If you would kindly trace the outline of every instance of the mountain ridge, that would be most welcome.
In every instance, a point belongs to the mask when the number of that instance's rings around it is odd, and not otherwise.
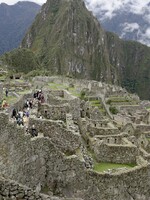
[[[108,7],[107,2],[97,1],[98,5],[95,4],[90,2],[89,0],[85,0],[87,6],[89,10],[93,10],[92,11],[104,28],[105,30],[113,32],[119,35],[120,38],[127,40],[132,40],[140,42],[146,45],[150,46],[150,37],[149,30],[150,32],[149,25],[150,25],[149,20],[149,15],[150,3],[149,3],[145,1],[142,5],[138,5],[138,1],[128,1],[121,3],[117,6],[117,2],[114,1],[114,5],[112,7]]]
[[[18,47],[29,26],[31,25],[35,16],[39,11],[40,7],[38,4],[32,2],[28,2],[24,1],[26,2],[19,2],[13,5],[8,5],[4,3],[0,4],[0,25],[1,29],[0,34],[0,54],[2,54],[13,49]]]

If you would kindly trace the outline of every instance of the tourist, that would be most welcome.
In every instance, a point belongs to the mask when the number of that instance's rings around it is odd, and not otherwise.
[[[25,116],[26,114],[26,117],[29,117],[29,108],[27,108],[26,112]]]
[[[7,98],[8,96],[8,89],[6,87],[5,94]]]
[[[5,99],[4,99],[2,103],[2,108],[4,108],[8,107],[8,104]]]
[[[32,125],[31,132],[31,136],[34,137],[36,136],[37,138],[38,134],[38,133],[35,127],[35,125]]]
[[[16,118],[17,112],[15,108],[14,108],[12,112],[12,118]]]
[[[21,115],[18,115],[17,122],[18,125],[20,126],[20,125],[24,126],[23,119],[19,116]]]
[[[45,95],[41,94],[41,103],[44,103],[45,101],[44,96]]]
[[[34,92],[33,97],[35,100],[37,97],[37,92]]]
[[[29,105],[32,110],[33,105],[33,101],[31,100],[30,99],[29,104]]]
[[[18,112],[20,116],[20,118],[23,118],[23,111],[21,110]]]

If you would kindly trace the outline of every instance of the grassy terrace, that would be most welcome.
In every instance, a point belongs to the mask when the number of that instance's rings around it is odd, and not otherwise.
[[[71,87],[67,87],[66,85],[53,83],[49,83],[48,86],[48,88],[54,90],[58,90],[65,89],[69,91],[73,96],[80,97],[80,93],[78,92],[77,91],[75,88]]]
[[[27,94],[33,92],[30,90],[23,90],[18,92],[17,93],[17,94],[22,95]]]
[[[10,105],[15,103],[17,101],[17,97],[13,96],[11,96],[5,97],[4,95],[3,100],[5,99],[6,101],[9,105],[10,107]],[[4,101],[1,101],[1,105],[2,103]]]
[[[48,83],[48,88],[53,90],[66,89],[68,88],[64,85],[62,84],[60,84],[52,83]]]
[[[147,107],[146,110],[150,111],[150,107]]]
[[[99,108],[100,111],[104,114],[106,114],[105,110],[102,106],[99,100],[94,100],[90,101],[91,105]]]
[[[137,165],[133,164],[123,164],[109,163],[95,163],[94,167],[94,171],[101,172],[107,171],[108,169],[112,169],[123,168],[124,167],[129,169],[134,167]]]
[[[108,104],[115,103],[126,103],[134,105],[135,105],[139,102],[137,102],[129,97],[130,98],[119,96],[112,96],[114,97],[109,97],[106,103]]]

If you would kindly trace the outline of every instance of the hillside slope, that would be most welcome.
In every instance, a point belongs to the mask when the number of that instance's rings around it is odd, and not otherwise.
[[[40,59],[41,64],[55,74],[59,74],[71,76],[79,78],[96,79],[94,80],[105,81],[111,83],[119,84],[126,87],[129,90],[133,92],[137,92],[139,96],[145,99],[150,98],[150,94],[148,93],[150,82],[150,69],[149,64],[150,52],[150,48],[147,47],[136,42],[126,42],[121,40],[115,34],[104,32],[96,18],[94,18],[92,14],[86,8],[83,0],[70,1],[64,0],[48,0],[46,4],[44,4],[41,11],[36,18],[36,19],[23,40],[22,47],[31,49]]]
[[[89,10],[91,10],[98,19],[104,28],[105,30],[113,32],[119,35],[119,37],[124,39],[127,40],[131,40],[138,41],[146,45],[150,46],[150,21],[149,17],[150,9],[150,2],[147,0],[139,1],[141,0],[136,0],[134,1],[130,0],[126,1],[118,0],[119,1],[115,0],[109,2],[100,0],[95,1],[85,0],[87,6]]]
[[[11,6],[4,3],[0,4],[0,54],[2,54],[15,48],[18,47],[27,30],[32,23],[36,15],[39,11],[40,7],[39,5],[31,2],[19,2],[16,4]]]

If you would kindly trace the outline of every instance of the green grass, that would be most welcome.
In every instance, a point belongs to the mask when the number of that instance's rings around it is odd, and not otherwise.
[[[145,109],[149,111],[150,109],[150,107],[148,107]]]
[[[135,167],[135,164],[123,164],[109,163],[95,163],[94,167],[94,171],[101,172],[107,171],[109,169],[114,169],[121,168],[125,167],[130,169],[131,168]]]
[[[73,96],[80,97],[80,92],[79,92],[74,88],[68,88],[68,90]]]
[[[16,92],[21,95],[26,94],[32,92],[31,90],[24,90],[22,91]]]
[[[5,81],[7,77],[6,75],[2,75],[4,76],[0,76],[0,81]]]
[[[66,89],[66,85],[65,87],[63,84],[49,83],[48,86],[50,89],[57,90],[62,89]]]
[[[77,91],[75,88],[71,87],[68,88],[66,85],[53,83],[49,83],[48,86],[48,88],[53,90],[66,89],[70,92],[73,96],[80,97],[80,93],[78,92]]]
[[[101,113],[102,112],[104,114],[106,114],[106,112],[104,108],[103,109],[101,102],[100,104],[100,100],[93,100],[89,102],[91,103],[91,105],[95,107],[98,107]]]
[[[10,96],[2,98],[6,100],[6,101],[9,105],[15,103],[17,101],[17,97],[13,96]]]

